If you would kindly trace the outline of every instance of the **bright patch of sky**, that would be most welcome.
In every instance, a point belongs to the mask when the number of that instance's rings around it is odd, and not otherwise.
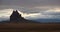
[[[0,0],[0,17],[1,19],[4,18],[2,19],[9,18],[10,14],[11,16],[12,11],[16,9],[20,11],[18,12],[23,15],[21,16],[27,19],[32,19],[45,18],[52,18],[50,19],[55,18],[60,18],[60,0]]]
[[[46,18],[60,18],[60,8],[52,8],[54,9],[50,9],[39,13],[29,13],[29,14],[21,12],[18,10],[18,11],[22,16],[23,17],[27,19],[33,19]],[[9,18],[10,14],[11,15],[13,11],[13,9],[2,9],[4,10],[0,10],[0,18]]]

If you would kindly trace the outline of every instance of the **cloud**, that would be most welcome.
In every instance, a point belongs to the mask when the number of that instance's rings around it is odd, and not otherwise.
[[[10,15],[11,15],[13,9],[2,9],[4,10],[0,10],[0,21],[10,20],[8,19],[10,19]]]
[[[44,18],[47,19],[45,18],[52,19],[60,19],[60,8],[50,8],[48,9],[44,10],[46,11],[43,10],[38,13],[34,13],[29,16],[28,17],[28,18],[33,19],[37,19],[42,18],[40,19]]]
[[[60,1],[58,0],[0,0],[1,3],[0,4],[3,5],[14,5],[25,6],[41,6],[39,5],[43,6],[41,5],[45,6],[48,5],[46,6],[51,5],[60,5]]]
[[[60,6],[59,8],[60,4],[60,0],[0,0],[0,15],[4,15],[2,16],[6,15],[10,15],[11,12],[16,9],[22,12],[23,15],[22,16],[26,18],[59,18],[60,16]],[[13,9],[14,10],[9,10],[9,9]],[[8,13],[7,14],[7,12],[8,12]]]
[[[50,9],[48,10],[43,12],[42,14],[47,15],[60,15],[60,8],[52,8],[54,9]]]
[[[60,10],[58,12],[58,9],[54,8],[56,9],[51,9],[44,11],[36,13],[29,13],[29,14],[18,11],[21,15],[22,13],[22,17],[24,17],[26,19],[43,19],[41,18],[45,19],[47,18],[48,19],[56,19],[60,18],[60,12],[59,14]],[[11,15],[13,9],[3,9],[5,10],[0,10],[0,16],[1,18],[0,19],[4,18],[4,20],[7,16],[8,20],[10,15]]]
[[[21,11],[21,12],[28,13],[37,13],[48,10],[51,8],[55,7],[59,7],[60,5],[60,1],[58,0],[0,0],[0,10],[3,9],[17,9]]]

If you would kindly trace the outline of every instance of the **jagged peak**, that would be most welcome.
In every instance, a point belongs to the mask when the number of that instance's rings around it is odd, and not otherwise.
[[[18,12],[18,10],[13,10],[13,12]]]
[[[18,13],[19,13],[18,10],[13,10],[13,12]]]
[[[20,16],[22,15],[17,11],[19,10],[13,10],[12,14],[10,15],[12,16],[14,15],[17,16],[19,15]]]

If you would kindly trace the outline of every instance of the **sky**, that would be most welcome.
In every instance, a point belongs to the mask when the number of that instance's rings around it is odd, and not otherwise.
[[[18,10],[21,15],[22,13],[22,17],[23,17],[27,19],[43,19],[41,18],[46,19],[46,18],[49,19],[53,19],[57,18],[55,19],[60,18],[60,0],[0,0],[0,19],[7,20],[5,19],[9,19],[10,14],[11,16],[12,11],[17,9]]]

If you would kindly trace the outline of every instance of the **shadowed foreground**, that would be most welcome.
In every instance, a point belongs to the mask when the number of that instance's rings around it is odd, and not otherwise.
[[[31,23],[3,23],[5,24],[0,24],[0,31],[7,32],[60,32],[60,24],[43,24]]]

